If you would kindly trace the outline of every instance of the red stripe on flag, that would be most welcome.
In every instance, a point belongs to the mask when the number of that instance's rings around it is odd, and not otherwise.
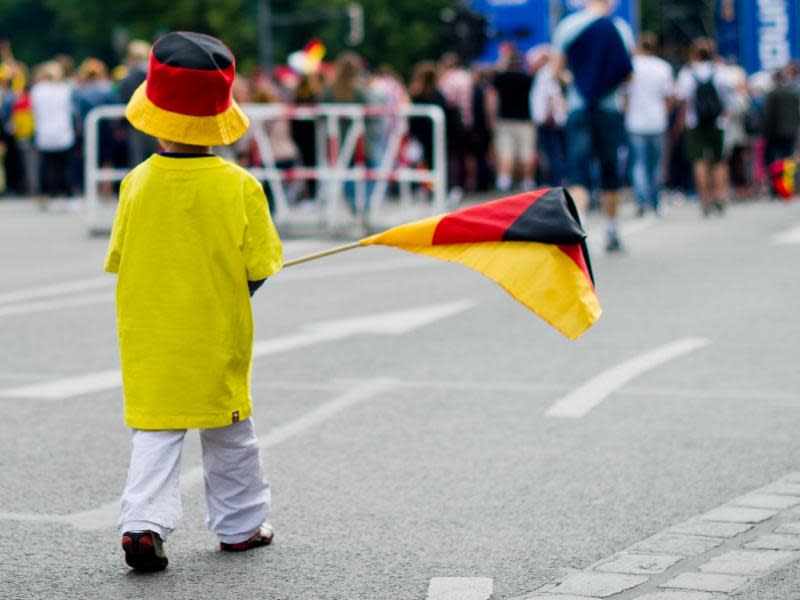
[[[594,285],[580,244],[573,244],[571,245],[559,245],[558,248],[572,260],[584,274],[589,282],[592,284],[593,289]]]
[[[544,189],[508,197],[460,210],[443,217],[435,229],[432,241],[433,245],[502,241],[506,231],[525,210],[550,189]]]

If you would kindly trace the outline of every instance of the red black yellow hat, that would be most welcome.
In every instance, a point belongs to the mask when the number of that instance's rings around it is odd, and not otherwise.
[[[235,75],[235,59],[231,50],[219,40],[209,35],[189,32],[172,32],[159,39],[151,49],[146,81],[135,91],[126,108],[125,116],[134,127],[157,138],[192,145],[227,145],[239,139],[247,130],[250,122],[232,98],[232,86]]]

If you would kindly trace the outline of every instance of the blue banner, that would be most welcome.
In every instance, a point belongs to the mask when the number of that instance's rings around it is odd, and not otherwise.
[[[796,0],[738,0],[736,20],[737,24],[739,53],[739,63],[749,72],[770,71],[784,67],[793,59],[800,59],[800,2]]]
[[[541,44],[548,43],[553,29],[560,19],[567,14],[583,8],[586,0],[472,0],[469,7],[486,18],[488,32],[490,36],[483,53],[478,59],[483,62],[493,62],[497,60],[501,44],[508,42],[513,43],[522,52]],[[638,31],[638,19],[636,0],[618,0],[613,14],[622,18],[630,24],[634,31]]]
[[[519,51],[524,52],[533,47],[548,41],[550,36],[550,0],[473,0],[470,4],[471,9],[483,15],[487,21],[487,29],[490,36],[483,53],[478,59],[483,62],[494,62],[498,58],[500,45],[507,42],[513,43]]]

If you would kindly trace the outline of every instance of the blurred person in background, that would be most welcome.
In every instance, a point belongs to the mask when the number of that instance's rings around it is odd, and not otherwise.
[[[497,161],[497,175],[496,186],[499,192],[508,192],[512,187],[515,168],[519,168],[522,177],[520,186],[524,192],[534,189],[534,181],[536,134],[530,111],[529,98],[533,79],[524,69],[523,57],[516,49],[512,49],[505,58],[503,68],[494,76],[493,84],[498,98],[497,119],[494,134],[494,148]]]
[[[465,183],[469,189],[479,192],[487,192],[495,181],[495,170],[490,161],[490,151],[496,125],[497,99],[497,93],[491,83],[492,75],[490,69],[482,68],[474,70],[473,100],[472,104],[473,116],[472,126],[469,136],[468,146],[476,162],[474,177],[474,181]]]
[[[439,89],[447,103],[447,141],[449,200],[451,206],[457,205],[463,196],[467,178],[467,169],[474,168],[474,162],[467,147],[473,123],[473,76],[455,52],[448,52],[441,57],[439,64]]]
[[[8,188],[9,173],[13,173],[13,167],[10,160],[12,149],[16,147],[13,135],[13,129],[11,121],[12,108],[15,101],[15,95],[11,89],[11,71],[6,65],[0,64],[0,195],[5,194]]]
[[[334,75],[330,84],[324,91],[321,98],[322,103],[340,104],[340,103],[365,105],[368,100],[367,94],[361,83],[361,77],[362,61],[359,55],[351,51],[344,51],[336,59]],[[344,193],[352,213],[356,214],[358,210],[356,199],[356,189],[353,181],[346,181],[344,187]],[[345,139],[352,123],[352,119],[342,118],[339,122],[340,143]],[[363,145],[357,145],[351,165],[363,158]],[[337,156],[341,148],[336,148]],[[366,206],[364,214],[366,217]]]
[[[390,65],[382,64],[369,80],[367,88],[368,104],[386,109],[390,114],[367,119],[367,152],[368,164],[372,167],[377,167],[381,162],[389,140],[390,133],[396,126],[398,119],[397,113],[401,107],[408,105],[410,101],[406,89],[398,75]]]
[[[552,186],[560,186],[564,184],[565,142],[564,128],[567,120],[567,106],[563,88],[554,71],[551,63],[552,53],[550,46],[535,48],[528,60],[533,65],[542,64],[535,72],[534,82],[529,98],[531,114],[537,129],[537,136],[540,149],[539,167],[544,182]]]
[[[724,213],[728,179],[728,169],[724,158],[723,117],[728,110],[729,96],[723,71],[716,63],[713,43],[707,38],[698,38],[693,43],[690,52],[690,63],[680,71],[677,83],[677,97],[681,101],[682,111],[681,119],[686,129],[686,155],[693,165],[694,179],[700,199],[703,216],[709,216],[714,209],[720,214]]]
[[[85,126],[86,117],[90,111],[96,107],[114,103],[116,98],[106,65],[97,58],[87,58],[81,64],[78,71],[73,97],[77,113],[75,155],[79,158],[77,172],[74,176],[79,182],[83,183],[83,164],[84,154],[83,143],[86,135]],[[107,118],[99,122],[98,148],[100,164],[105,168],[111,168],[114,164],[114,153],[113,124]],[[112,192],[112,182],[102,182],[101,187],[101,195],[110,196]]]
[[[299,153],[291,137],[291,128],[289,119],[283,116],[261,123],[266,131],[276,168],[280,170],[290,169],[297,164]],[[280,89],[273,84],[269,84],[263,79],[253,92],[252,102],[265,104],[278,103],[283,100]],[[250,159],[246,165],[255,167],[266,166],[251,129],[245,136],[250,146]],[[301,182],[291,181],[284,188],[287,194],[287,200],[290,204],[297,200]],[[265,190],[271,211],[274,213],[275,196],[270,183],[266,183]]]
[[[623,145],[625,136],[621,88],[632,72],[631,51],[634,44],[632,30],[622,19],[610,17],[611,7],[610,0],[587,0],[585,9],[571,14],[559,23],[553,34],[553,70],[568,83],[567,100],[569,113],[566,128],[567,136],[571,191],[582,221],[589,204],[589,192],[592,182],[592,167],[596,160],[600,166],[601,201],[606,222],[606,252],[620,252],[622,248],[617,222],[622,182],[619,161],[619,152]],[[571,77],[562,73],[567,68]]]
[[[659,215],[659,197],[662,179],[662,161],[669,118],[668,111],[674,95],[674,78],[671,65],[658,56],[658,39],[653,33],[645,32],[641,36],[637,50],[633,58],[633,74],[627,88],[627,100],[625,121],[630,147],[632,166],[632,175],[635,198],[638,206],[637,213],[641,217],[648,209]]]
[[[25,174],[25,151],[23,139],[27,139],[29,146],[32,135],[32,116],[29,120],[30,127],[26,128],[21,126],[18,135],[15,114],[16,107],[24,97],[27,101],[26,87],[27,83],[27,69],[24,64],[20,63],[14,58],[10,42],[6,40],[0,40],[0,93],[2,97],[0,105],[0,121],[2,128],[1,134],[5,152],[2,165],[5,169],[5,191],[14,194],[23,194],[28,192]]]
[[[317,166],[317,151],[316,126],[322,126],[309,119],[293,119],[290,125],[292,138],[298,150],[300,164],[304,167],[309,168]],[[319,73],[306,73],[301,75],[293,93],[292,102],[297,105],[314,105],[320,100],[322,85]],[[312,199],[316,197],[317,183],[315,179],[305,180],[304,196]]]
[[[765,161],[767,168],[776,161],[791,157],[796,150],[798,135],[800,128],[800,95],[797,89],[786,76],[785,72],[778,70],[773,75],[774,88],[766,95],[763,112],[763,133],[765,140]]]
[[[124,78],[120,81],[118,94],[120,102],[127,104],[136,89],[146,80],[148,61],[150,50],[150,44],[142,40],[131,40],[128,45],[125,63],[127,72]],[[158,150],[158,143],[156,139],[143,133],[128,125],[126,129],[127,158],[129,166],[136,166]]]
[[[423,61],[414,66],[409,88],[412,104],[431,105],[440,107],[446,113],[447,103],[443,95],[439,90],[438,83],[437,67],[433,61]],[[440,165],[434,165],[433,125],[430,119],[422,117],[410,117],[409,122],[409,133],[420,145],[422,149],[422,159],[424,167],[430,169]]]
[[[730,182],[736,199],[742,201],[749,196],[751,178],[748,172],[748,157],[750,142],[747,126],[747,121],[751,108],[751,98],[748,88],[746,71],[738,65],[728,65],[724,67],[727,79],[727,87],[729,91],[729,102],[728,111],[723,121],[723,139],[724,155],[727,161],[730,175]]]
[[[70,173],[70,152],[75,142],[74,117],[72,97],[72,86],[65,81],[63,67],[57,61],[50,61],[39,67],[39,78],[31,90],[31,103],[35,126],[35,146],[41,158],[41,189],[44,195],[41,199],[41,208],[47,208],[49,199],[60,196],[67,197],[71,194]],[[66,208],[78,208],[78,203],[71,203]]]

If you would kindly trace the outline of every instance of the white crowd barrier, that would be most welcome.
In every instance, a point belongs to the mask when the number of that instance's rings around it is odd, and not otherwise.
[[[436,214],[446,211],[447,174],[444,113],[439,107],[430,105],[412,105],[393,110],[382,107],[349,104],[289,105],[277,104],[243,104],[242,108],[251,120],[246,140],[254,145],[258,166],[246,167],[260,181],[269,183],[273,208],[272,217],[278,226],[290,227],[295,223],[314,221],[323,232],[332,232],[351,222],[365,224],[380,217],[392,188],[399,191],[395,200],[400,207],[413,203],[420,214]],[[85,128],[85,198],[90,234],[110,230],[116,205],[115,198],[102,198],[99,190],[103,182],[120,182],[130,170],[99,166],[100,121],[121,119],[124,114],[124,105],[109,105],[95,108],[87,116]],[[277,164],[270,135],[270,124],[280,120],[310,122],[314,127],[316,158],[314,166],[294,166],[283,168]],[[409,118],[427,119],[431,122],[433,158],[431,165],[415,164],[409,160]],[[303,203],[292,194],[302,181],[316,181],[316,196]],[[232,158],[235,146],[215,149],[221,156]],[[370,153],[364,151],[365,143],[373,143]],[[422,194],[414,192],[414,187],[428,191]]]

